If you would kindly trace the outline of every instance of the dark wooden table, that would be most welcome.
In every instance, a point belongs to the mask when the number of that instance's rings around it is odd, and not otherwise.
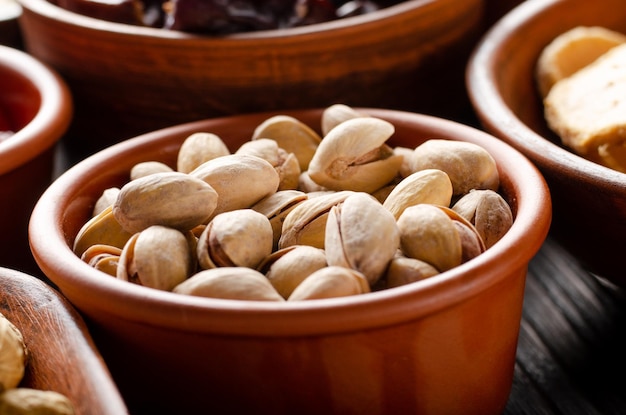
[[[550,237],[529,265],[513,387],[505,414],[563,414],[567,415],[588,414],[626,414],[626,382],[623,377],[626,372],[626,293],[586,272],[560,245]]]

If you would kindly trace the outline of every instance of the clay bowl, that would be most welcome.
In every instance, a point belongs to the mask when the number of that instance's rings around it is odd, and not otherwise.
[[[427,113],[466,114],[471,108],[464,87],[464,69],[466,61],[482,30],[484,6],[482,0],[410,0],[377,12],[299,28],[242,33],[221,37],[192,35],[187,33],[115,23],[83,16],[58,7],[47,0],[20,0],[23,10],[20,21],[26,50],[59,71],[68,82],[77,103],[77,112],[70,136],[76,138],[70,148],[85,155],[125,138],[177,124],[211,117],[260,111],[320,107],[340,102],[350,105],[408,109]]]
[[[0,143],[0,200],[2,200],[2,216],[0,220],[0,264],[28,272],[39,272],[31,254],[28,243],[28,224],[31,211],[37,200],[50,183],[53,177],[55,144],[60,140],[70,123],[72,115],[72,103],[69,91],[63,80],[52,70],[34,58],[19,50],[0,45],[0,131],[12,131],[16,133]]]
[[[540,52],[557,35],[579,25],[599,25],[626,33],[626,10],[619,0],[602,0],[595,2],[573,0],[566,2],[547,0],[525,2],[510,12],[485,36],[468,65],[467,80],[468,90],[477,114],[486,130],[515,147],[533,161],[543,174],[552,192],[554,211],[552,231],[561,243],[592,272],[606,278],[623,287],[626,283],[622,256],[626,248],[626,175],[586,160],[563,148],[558,137],[549,130],[543,117],[543,107],[536,89],[533,70]]]
[[[502,182],[502,193],[517,215],[512,227],[504,237],[481,256],[425,282],[358,296],[285,304],[197,298],[147,288],[109,277],[82,262],[70,249],[75,235],[91,214],[94,203],[105,188],[125,184],[130,168],[139,161],[158,160],[174,166],[177,151],[184,138],[196,131],[215,132],[234,150],[249,138],[253,128],[275,113],[258,113],[189,123],[149,133],[102,150],[66,171],[47,189],[34,210],[30,225],[31,248],[39,266],[88,320],[94,337],[132,413],[150,413],[166,408],[192,414],[208,407],[233,413],[331,413],[496,414],[502,412],[511,387],[527,265],[546,237],[551,217],[549,194],[543,178],[528,160],[500,141],[472,127],[439,118],[400,111],[357,108],[394,123],[396,131],[390,145],[416,146],[432,136],[482,144],[498,161]],[[282,111],[319,130],[321,110]],[[489,379],[489,388],[484,387],[484,379]]]
[[[0,267],[0,312],[20,330],[29,352],[29,357],[24,377],[19,386],[43,390],[51,390],[65,395],[73,404],[76,415],[122,415],[128,412],[119,392],[111,377],[110,373],[94,343],[82,318],[67,300],[51,287],[33,276],[14,270]]]

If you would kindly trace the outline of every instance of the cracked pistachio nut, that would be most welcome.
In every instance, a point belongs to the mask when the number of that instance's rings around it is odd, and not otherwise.
[[[513,215],[510,207],[501,195],[494,191],[489,189],[485,190],[472,190],[461,198],[451,208],[472,223],[484,241],[486,248],[490,247],[503,237],[505,233],[509,230],[513,222]]]
[[[178,230],[158,225],[154,225],[147,228],[131,237],[125,246],[120,256],[116,274],[117,278],[147,287],[166,291],[170,291],[177,285],[189,277],[195,270],[195,257],[192,248],[195,241],[189,232],[185,234]]]
[[[341,297],[364,294],[370,292],[369,284],[365,276],[355,270],[339,266],[327,266],[312,273],[297,286],[289,297],[287,301],[299,301]]]
[[[309,165],[308,174],[312,180],[320,185],[332,190],[350,190],[371,193],[389,183],[398,173],[403,161],[402,156],[394,154],[392,149],[384,143],[392,136],[395,130],[393,125],[387,121],[373,117],[361,117],[345,121],[333,128],[324,138],[318,147]]]
[[[24,387],[18,387],[0,392],[0,413],[7,415],[72,415],[76,414],[74,406],[68,397],[56,391],[35,389]]]
[[[0,390],[4,390],[14,388],[18,386],[24,376],[26,366],[28,357],[28,350],[25,345],[22,333],[4,314],[0,313]]]
[[[295,190],[298,186],[299,177],[301,173],[300,165],[294,153],[289,153],[279,147],[277,141],[270,139],[261,138],[259,139],[246,142],[239,147],[235,154],[242,154],[253,155],[267,160],[276,170],[279,176],[279,183],[278,190]]]
[[[280,147],[288,153],[293,153],[298,161],[302,171],[307,170],[311,159],[322,139],[318,133],[306,124],[291,116],[285,115],[276,115],[267,119],[255,128],[252,135],[252,140],[263,139],[271,139],[276,141]]]
[[[91,218],[82,226],[74,240],[73,251],[77,256],[81,256],[90,246],[100,244],[112,246],[122,249],[133,233],[125,230],[115,217],[113,211],[113,205],[106,208],[99,214]]]
[[[435,267],[428,263],[419,259],[411,258],[401,255],[396,255],[390,262],[385,274],[386,288],[392,288],[408,284],[426,279],[439,274],[439,272]]]
[[[383,206],[391,212],[397,220],[406,208],[417,204],[424,203],[446,206],[450,206],[453,190],[452,183],[448,175],[443,171],[436,169],[425,169],[411,174],[399,182],[391,191],[383,203]]]
[[[262,273],[253,269],[245,267],[220,267],[201,271],[192,276],[174,288],[173,293],[203,297],[225,299],[259,301],[285,301],[281,295],[277,292],[269,281]]]
[[[474,143],[440,139],[429,139],[415,148],[413,158],[413,171],[428,169],[438,169],[447,173],[452,183],[455,195],[462,195],[473,189],[486,189],[497,190],[499,186],[499,175],[495,160],[484,148]]]
[[[326,136],[330,130],[339,124],[350,119],[368,116],[357,111],[351,107],[344,104],[334,104],[324,109],[321,118],[321,127],[322,135]]]
[[[251,207],[251,209],[263,214],[269,219],[273,232],[273,250],[276,250],[281,236],[283,224],[287,215],[301,202],[308,198],[307,194],[301,191],[295,190],[280,190],[263,199]]]
[[[232,154],[207,161],[188,174],[191,176],[205,181],[218,193],[217,204],[212,216],[225,212],[239,209],[248,208],[264,198],[277,191],[280,180],[278,172],[268,161],[256,156],[241,154]]]
[[[186,231],[208,220],[213,213],[218,203],[218,195],[215,189],[201,179],[179,172],[165,172],[152,174],[129,182],[122,187],[113,206],[113,214],[125,231],[135,233],[154,225],[160,225]]]
[[[273,246],[273,230],[269,219],[264,215],[251,209],[239,209],[219,214],[212,219],[206,227],[198,240],[197,249],[197,257],[201,268],[206,269],[221,267],[243,267],[256,268],[265,257],[271,254]]]
[[[325,233],[325,246],[327,262],[330,266],[335,265],[357,270],[365,276],[370,286],[374,286],[381,277],[400,245],[400,233],[394,216],[373,197],[367,193],[357,192],[350,195],[343,201],[332,207],[329,213]]]
[[[207,132],[197,132],[188,136],[182,143],[177,155],[177,163],[176,167],[177,171],[184,173],[189,173],[205,162],[218,157],[229,155],[230,151],[222,139],[218,135]]]
[[[110,206],[112,206],[115,201],[120,190],[118,187],[112,187],[104,190],[101,195],[96,202],[94,206],[92,216],[96,216],[102,212]]]
[[[325,250],[305,245],[294,245],[274,252],[263,260],[263,262],[259,265],[258,270],[263,273],[278,292],[283,298],[287,299],[293,291],[303,280],[314,272],[327,266]]]
[[[123,250],[117,247],[101,244],[97,244],[89,247],[81,256],[81,260],[96,269],[115,277],[117,273],[117,268],[122,251]]]
[[[307,200],[300,202],[294,209],[289,212],[284,221],[278,247],[282,249],[292,245],[308,245],[323,249],[326,229],[326,223],[330,209],[335,205],[344,200],[354,192],[348,191],[322,193],[314,197],[309,194]]]

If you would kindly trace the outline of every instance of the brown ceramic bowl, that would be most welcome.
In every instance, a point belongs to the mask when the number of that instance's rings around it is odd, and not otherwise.
[[[87,318],[95,338],[132,413],[153,413],[158,409],[170,409],[170,413],[195,413],[208,407],[217,412],[285,414],[356,413],[379,414],[498,414],[503,410],[511,387],[527,265],[546,237],[551,215],[549,194],[543,178],[528,160],[504,143],[472,127],[439,118],[399,111],[357,108],[394,123],[396,131],[389,144],[414,147],[428,138],[438,137],[471,142],[484,146],[498,162],[502,181],[502,193],[517,215],[512,227],[503,238],[482,255],[454,269],[420,283],[357,296],[286,304],[196,298],[147,288],[112,278],[83,263],[71,250],[72,240],[91,214],[94,203],[104,189],[126,183],[130,168],[139,161],[158,160],[174,166],[179,145],[191,132],[208,131],[221,136],[232,150],[248,140],[254,127],[275,113],[262,113],[205,120],[160,130],[114,145],[82,161],[61,175],[42,196],[31,217],[30,236],[33,253],[43,271]],[[284,111],[319,130],[321,110]]]
[[[55,144],[60,140],[70,123],[72,115],[72,102],[68,88],[61,78],[52,70],[34,58],[19,50],[0,45],[0,130],[16,132],[0,143],[0,200],[2,200],[2,215],[0,221],[0,265],[32,273],[39,271],[32,257],[28,243],[28,223],[31,211],[37,200],[53,179]]]
[[[598,25],[626,33],[626,10],[620,0],[601,0],[590,2],[583,0],[556,1],[552,0],[529,0],[514,9],[492,28],[478,47],[468,66],[467,81],[470,96],[478,116],[487,130],[517,148],[536,164],[548,182],[552,195],[554,210],[553,231],[563,245],[591,271],[626,287],[626,277],[622,256],[626,249],[626,175],[594,163],[576,155],[562,146],[559,138],[549,130],[543,116],[543,107],[535,85],[534,68],[540,52],[556,36],[578,25]]]
[[[76,415],[122,415],[128,412],[119,392],[111,377],[110,373],[94,343],[82,318],[66,299],[48,285],[33,276],[14,270],[0,267],[0,312],[20,330],[29,352],[29,356],[24,377],[19,386],[43,390],[51,390],[65,395],[73,404]]]
[[[223,37],[201,36],[181,32],[113,23],[83,16],[60,8],[47,0],[19,0],[24,10],[20,19],[26,51],[54,67],[67,81],[77,102],[75,122],[71,130],[74,141],[70,148],[87,154],[125,138],[185,122],[218,116],[270,110],[322,107],[338,102],[350,105],[408,109],[419,112],[457,114],[471,110],[464,86],[464,69],[468,56],[479,37],[483,22],[483,0],[412,0],[372,13],[299,28],[242,33]]]

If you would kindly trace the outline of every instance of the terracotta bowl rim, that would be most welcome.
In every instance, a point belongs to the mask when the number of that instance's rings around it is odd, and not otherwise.
[[[42,195],[32,214],[29,229],[32,252],[42,270],[71,300],[80,295],[81,302],[106,297],[110,303],[107,312],[115,314],[120,318],[164,325],[172,329],[199,331],[215,331],[240,335],[286,335],[330,333],[369,328],[398,323],[435,313],[479,294],[517,271],[524,272],[529,261],[545,240],[551,220],[551,202],[546,183],[533,164],[515,149],[490,135],[470,126],[431,116],[400,111],[358,108],[376,116],[391,117],[396,116],[462,137],[468,135],[488,144],[489,150],[496,159],[504,157],[507,165],[515,164],[516,178],[511,187],[524,198],[518,200],[517,217],[511,229],[501,240],[477,258],[420,284],[408,285],[365,295],[288,304],[199,298],[155,290],[105,276],[80,260],[72,251],[66,240],[60,218],[82,188],[107,160],[115,155],[132,153],[135,147],[147,145],[151,140],[184,130],[197,131],[208,123],[226,122],[230,119],[244,119],[262,114],[298,114],[313,110],[258,113],[232,117],[223,117],[187,123],[145,134],[111,146],[85,159],[61,175]],[[519,245],[524,237],[524,246]]]
[[[0,45],[0,77],[15,76],[26,79],[36,88],[41,100],[40,107],[32,120],[8,139],[0,143],[0,174],[3,174],[23,165],[32,159],[39,155],[59,141],[69,127],[72,116],[72,98],[68,87],[60,76],[53,70],[35,58],[17,49],[6,46]]]
[[[265,30],[219,36],[196,34],[179,31],[137,26],[121,23],[112,22],[87,16],[68,10],[44,0],[18,0],[24,9],[30,10],[50,20],[80,28],[84,30],[108,32],[124,36],[134,36],[175,41],[229,42],[238,41],[269,41],[314,35],[319,33],[340,31],[350,28],[350,30],[360,27],[364,30],[370,30],[370,25],[375,24],[387,25],[388,21],[402,16],[406,18],[408,14],[423,14],[423,8],[444,0],[409,0],[369,13],[306,26],[276,30]]]
[[[493,57],[501,53],[512,38],[521,30],[531,30],[534,23],[541,20],[546,12],[563,2],[557,0],[547,0],[543,1],[528,1],[520,4],[505,15],[487,31],[475,48],[468,62],[466,74],[466,82],[470,100],[481,121],[499,136],[509,140],[514,145],[518,147],[543,169],[553,171],[558,174],[563,174],[595,187],[602,187],[610,190],[616,189],[626,193],[626,178],[625,174],[586,159],[556,144],[547,138],[536,133],[516,116],[500,95],[498,87],[492,80],[497,78],[497,62]]]

